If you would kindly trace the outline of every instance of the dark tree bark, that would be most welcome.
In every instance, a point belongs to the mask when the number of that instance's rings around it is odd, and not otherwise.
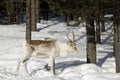
[[[36,19],[36,0],[31,0],[31,25],[32,31],[36,31],[37,30]]]
[[[31,12],[30,14],[31,8],[31,0],[26,0],[26,19],[27,17],[26,22],[26,40],[31,40]]]
[[[8,12],[8,24],[12,24],[12,14]]]
[[[101,31],[104,32],[105,30],[105,18],[102,12],[101,16],[101,20],[102,18],[101,23]]]
[[[96,20],[96,42],[100,44],[101,42],[101,31],[100,24],[100,20],[99,16]]]
[[[114,53],[113,53],[115,57],[116,51],[117,38],[118,35],[117,34],[118,30],[117,32],[117,26],[118,28],[115,17],[114,15],[114,22],[113,20],[114,29],[113,27],[114,31],[114,50],[113,48],[114,52],[113,50]]]
[[[96,48],[95,35],[94,23],[94,19],[93,19],[89,17],[87,17],[86,22],[86,29],[87,33],[86,31],[87,37],[87,63],[96,63]]]
[[[70,19],[70,17],[68,16],[66,16],[66,25],[69,26],[71,25],[69,25]]]
[[[40,23],[40,1],[38,0],[36,0],[36,19],[37,23]]]
[[[115,15],[114,22],[114,48],[115,52],[114,50],[116,62],[116,72],[119,73],[120,71],[120,16],[119,15]]]
[[[20,23],[19,22],[19,0],[16,0],[16,24]]]
[[[12,16],[13,12],[13,7],[12,3],[13,5],[12,1],[6,1],[6,7],[8,14],[8,24],[12,24],[12,20],[13,20]]]
[[[101,31],[104,32],[105,30],[105,21],[101,21]]]

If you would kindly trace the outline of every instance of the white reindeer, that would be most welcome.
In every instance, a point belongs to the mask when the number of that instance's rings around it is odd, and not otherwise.
[[[50,58],[50,65],[52,66],[50,66],[52,74],[55,75],[55,57],[58,56],[62,56],[68,53],[69,52],[75,53],[75,55],[78,51],[76,47],[75,40],[75,36],[73,31],[72,35],[73,33],[73,40],[71,40],[68,36],[68,34],[66,34],[66,35],[68,39],[69,40],[65,43],[60,42],[56,40],[51,40],[47,41],[41,40],[27,40],[23,43],[24,53],[20,59],[19,59],[17,67],[17,73],[18,75],[20,64],[22,61],[23,63],[25,68],[26,74],[27,75],[29,75],[27,67],[27,62],[31,57],[32,56],[41,57],[45,56],[49,56]]]

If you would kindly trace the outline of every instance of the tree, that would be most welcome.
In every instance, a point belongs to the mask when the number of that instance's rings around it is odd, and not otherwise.
[[[36,0],[36,22],[39,23],[40,23],[40,1],[38,0]]]
[[[101,31],[104,32],[105,30],[105,19],[103,9],[102,7],[101,13],[102,11],[101,16],[101,21],[100,19],[101,25]]]
[[[96,63],[96,48],[95,33],[95,28],[94,24],[95,16],[96,15],[95,12],[96,10],[95,5],[95,3],[96,5],[95,0],[83,0],[83,4],[84,2],[83,7],[84,8],[82,8],[84,12],[83,16],[84,16],[86,23],[86,29],[87,43],[86,47],[87,53],[87,63]]]
[[[15,2],[16,4],[15,3],[16,8],[15,12],[16,10],[16,22],[18,25],[19,21],[19,8],[20,4],[19,6],[19,0],[15,0],[17,1]]]
[[[6,23],[5,18],[7,14],[7,13],[4,6],[4,1],[2,0],[0,0],[0,23]]]
[[[100,16],[98,16],[96,20],[96,42],[100,44],[101,42],[101,34],[100,21]]]
[[[105,30],[105,18],[104,15],[105,17],[105,13],[107,2],[106,4],[107,0],[106,1],[104,0],[100,0],[100,16],[101,28],[101,32],[104,32]]]
[[[70,21],[70,16],[66,16],[66,25],[69,26],[70,24],[69,25]]]
[[[94,23],[94,19],[90,18],[92,17],[87,17],[86,20],[86,27],[87,41],[87,49],[86,47],[87,51],[87,63],[96,63],[96,48],[95,35]]]
[[[120,44],[120,16],[115,16],[114,27],[114,39],[115,43],[114,41],[114,47],[115,51],[113,52],[115,52],[116,66],[116,71],[117,73],[120,72],[120,48],[119,50]]]
[[[14,5],[12,0],[2,0],[4,1],[4,5],[7,12],[8,18],[7,17],[8,21],[8,24],[11,24],[13,19],[14,18],[12,18],[14,10]]]
[[[101,8],[100,0],[96,0],[95,6],[96,8],[95,12],[96,20],[96,43],[99,43],[100,45],[101,41],[101,33],[100,22],[100,17],[101,13],[100,9],[101,11],[100,6]]]
[[[119,9],[120,1],[118,0],[111,0],[113,1],[112,5],[114,17],[114,22],[113,20],[114,28],[114,48],[115,52],[114,50],[116,64],[116,72],[119,73],[120,71],[120,48],[119,50],[120,44],[120,7]]]
[[[25,5],[23,4],[25,4],[24,0],[15,0],[14,4],[15,2],[15,7],[14,5],[15,9],[15,22],[18,24],[21,22],[23,22],[23,18],[24,14],[22,13],[26,12],[24,10]],[[20,21],[20,20],[21,20],[22,21]]]
[[[36,19],[36,0],[31,0],[31,29],[32,31],[36,31],[37,30]]]
[[[106,3],[105,8],[107,9],[107,13],[109,13],[113,14],[113,19],[114,33],[114,47],[113,51],[114,49],[113,53],[114,51],[113,55],[115,56],[116,70],[117,73],[120,72],[120,48],[119,50],[120,42],[120,7],[119,9],[120,1],[118,0],[106,0]]]
[[[31,11],[30,13],[31,9],[31,0],[26,0],[26,40],[31,40]]]
[[[82,1],[84,0],[53,0],[55,1],[48,0],[48,1],[50,8],[52,11],[62,13],[65,17],[66,15],[66,20],[67,24],[66,22],[67,26],[69,26],[70,17],[73,16],[75,16],[80,17],[81,13],[81,7],[83,6]]]

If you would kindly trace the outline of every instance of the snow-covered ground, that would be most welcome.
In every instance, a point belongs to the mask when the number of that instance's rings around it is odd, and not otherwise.
[[[48,21],[48,23],[46,24],[37,24],[38,28],[38,31],[34,32],[32,32],[32,39],[56,39],[60,41],[64,42],[67,40],[66,35],[67,32],[70,33],[73,31],[75,32],[76,37],[76,41],[79,52],[78,54],[73,54],[71,53],[65,57],[57,57],[56,60],[56,67],[55,65],[57,76],[53,76],[50,72],[45,70],[43,66],[47,63],[49,63],[49,58],[39,58],[33,57],[29,60],[28,65],[29,72],[32,76],[27,77],[26,75],[25,77],[25,73],[23,65],[23,63],[20,67],[20,71],[18,75],[17,76],[15,75],[16,71],[17,61],[19,57],[23,54],[23,51],[22,44],[25,39],[25,24],[15,25],[0,25],[0,80],[120,80],[120,73],[115,73],[115,59],[112,55],[113,51],[113,35],[109,33],[111,33],[111,27],[112,23],[106,23],[106,32],[102,33],[102,44],[97,44],[97,65],[93,64],[87,64],[86,61],[86,33],[84,25],[80,25],[79,27],[66,27],[65,24],[66,23],[54,21]]]

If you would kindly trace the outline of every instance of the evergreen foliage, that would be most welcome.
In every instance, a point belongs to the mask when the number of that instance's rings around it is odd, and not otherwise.
[[[83,0],[58,0],[52,1],[48,0],[48,2],[52,11],[59,12],[63,14],[69,16],[67,15],[72,16],[70,15],[80,16],[81,14],[81,9],[79,9],[83,6],[82,1]]]

